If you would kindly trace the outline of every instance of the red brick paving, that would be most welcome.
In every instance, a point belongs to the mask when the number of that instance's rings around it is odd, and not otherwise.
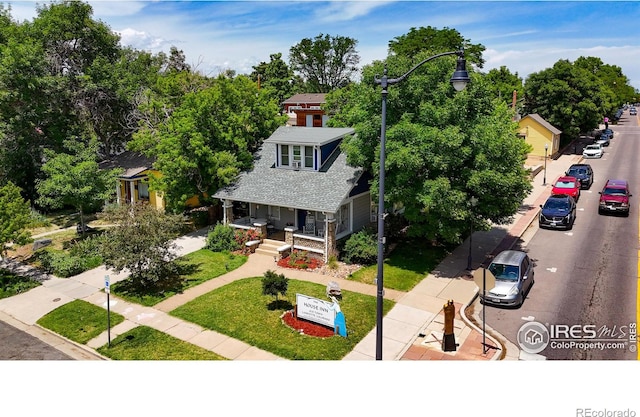
[[[456,350],[452,352],[443,352],[441,344],[435,343],[428,347],[421,344],[423,338],[418,338],[414,343],[403,355],[400,360],[488,360],[492,359],[494,355],[499,354],[497,349],[488,348],[483,348],[483,340],[482,333],[472,328],[471,333],[462,341],[455,339],[458,345]],[[456,310],[455,321],[462,322],[459,312],[462,305],[458,303],[454,303]],[[440,321],[444,322],[444,313],[441,311],[439,315]],[[487,346],[491,345],[492,341],[486,338]]]

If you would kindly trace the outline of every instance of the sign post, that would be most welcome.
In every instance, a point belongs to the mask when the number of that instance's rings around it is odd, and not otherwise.
[[[105,291],[107,295],[107,323],[108,343],[108,347],[110,347],[110,294],[110,279],[109,275],[105,275]]]
[[[493,273],[485,268],[481,268],[474,271],[473,275],[474,281],[479,288],[482,294],[482,299],[485,299],[487,287],[490,288],[495,288],[495,277]],[[486,337],[486,319],[485,321],[486,313],[486,302],[482,308],[483,314],[482,320],[483,322],[483,327],[482,331],[483,335],[483,354],[486,354],[487,350]]]

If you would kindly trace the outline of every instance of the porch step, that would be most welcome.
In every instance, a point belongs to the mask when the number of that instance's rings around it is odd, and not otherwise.
[[[255,252],[272,256],[278,256],[278,248],[285,244],[285,242],[271,239],[264,239],[262,243],[258,247]]]

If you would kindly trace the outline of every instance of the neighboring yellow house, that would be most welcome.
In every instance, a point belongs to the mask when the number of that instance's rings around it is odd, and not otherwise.
[[[117,178],[116,191],[116,198],[117,204],[133,204],[139,202],[146,202],[159,210],[164,210],[166,206],[165,198],[162,192],[149,190],[149,181],[150,177],[160,178],[162,174],[153,168],[153,159],[136,152],[126,151],[101,162],[99,167],[106,169],[121,168],[124,172]],[[185,206],[189,208],[200,207],[198,196],[194,196],[185,201]]]
[[[161,177],[161,173],[153,169],[153,160],[139,153],[127,151],[101,162],[99,167],[106,169],[120,168],[124,170],[122,174],[117,178],[116,191],[116,199],[118,204],[133,204],[139,202],[147,202],[152,206],[160,210],[165,210],[165,201],[163,193],[149,190],[149,176]]]
[[[546,157],[552,157],[559,152],[560,140],[561,131],[553,126],[537,114],[530,114],[520,119],[518,123],[520,127],[519,136],[524,138],[525,142],[531,145],[533,149],[529,154],[529,159],[534,160],[543,160],[545,157],[545,145],[547,146]]]

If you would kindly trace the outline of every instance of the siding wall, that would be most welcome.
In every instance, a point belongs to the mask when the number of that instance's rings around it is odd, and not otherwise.
[[[354,232],[357,232],[370,223],[370,207],[371,209],[370,195],[369,193],[365,193],[354,198],[352,204],[353,216],[353,220],[352,227]]]

